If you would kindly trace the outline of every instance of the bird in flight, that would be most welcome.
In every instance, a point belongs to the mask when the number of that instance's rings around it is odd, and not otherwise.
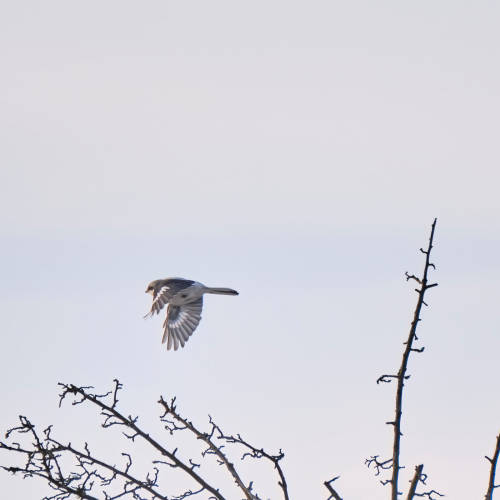
[[[168,304],[166,317],[163,325],[164,331],[162,343],[167,343],[167,351],[173,347],[176,351],[180,346],[184,347],[185,343],[197,327],[201,319],[201,313],[203,305],[203,293],[229,295],[238,295],[238,291],[228,288],[207,287],[201,283],[181,278],[168,278],[152,281],[145,291],[153,296],[152,308],[145,317],[152,316],[159,313],[164,306]]]

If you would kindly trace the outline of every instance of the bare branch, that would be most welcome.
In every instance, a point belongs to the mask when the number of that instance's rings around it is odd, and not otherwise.
[[[376,382],[377,384],[382,383],[389,383],[393,380],[390,379],[396,379],[399,377],[396,375],[384,374],[379,377]]]
[[[278,483],[282,491],[284,500],[289,500],[288,488],[284,473],[279,462],[284,458],[284,454],[280,448],[278,455],[272,455],[268,453],[262,448],[257,448],[252,445],[243,439],[240,434],[235,435],[225,435],[218,426],[216,426],[213,422],[211,418],[210,420],[219,434],[219,439],[221,439],[228,443],[233,443],[241,445],[249,451],[244,453],[241,458],[243,460],[247,457],[257,459],[264,458],[272,462],[277,472],[279,478]]]
[[[493,498],[494,489],[500,486],[500,484],[495,486],[495,479],[496,469],[500,453],[500,433],[496,440],[496,444],[493,456],[493,458],[485,457],[490,463],[490,470],[488,488],[487,492],[485,496],[485,500],[492,500]]]
[[[171,426],[174,425],[173,429],[180,430],[189,429],[196,437],[204,442],[208,445],[210,452],[216,455],[220,461],[226,468],[232,476],[235,482],[248,500],[253,500],[254,496],[244,484],[234,466],[220,448],[214,444],[211,438],[213,435],[213,431],[219,428],[210,420],[212,426],[212,430],[211,434],[202,433],[189,421],[181,416],[176,410],[175,399],[173,399],[169,405],[161,396],[159,402],[165,411],[161,418],[162,421],[167,421]],[[182,427],[175,426],[175,424],[165,419],[167,415],[171,415],[174,419],[182,424]]]
[[[98,408],[103,418],[101,425],[105,428],[124,428],[121,434],[132,442],[143,441],[155,450],[151,470],[143,477],[138,477],[134,472],[132,454],[122,452],[123,461],[121,466],[105,461],[92,452],[88,444],[78,447],[60,442],[52,435],[52,426],[39,433],[26,417],[19,417],[20,424],[6,432],[7,439],[12,439],[14,435],[28,435],[31,442],[26,446],[15,442],[9,443],[0,441],[0,449],[25,458],[24,466],[1,467],[6,471],[27,477],[42,477],[56,493],[46,500],[64,500],[75,497],[93,500],[100,498],[107,500],[182,500],[206,492],[211,500],[226,500],[219,490],[205,480],[199,472],[204,462],[181,458],[177,448],[169,449],[139,426],[137,416],[125,415],[118,407],[118,394],[123,385],[115,379],[113,389],[103,394],[93,393],[90,386],[80,387],[70,384],[59,384],[62,389],[59,401],[60,406],[65,399],[70,398],[71,404],[76,406],[86,403]],[[207,448],[199,450],[202,458],[213,456],[219,465],[223,465],[234,481],[246,500],[262,500],[253,490],[253,481],[245,483],[224,448],[229,443],[243,447],[242,460],[246,457],[263,458],[271,461],[279,477],[278,483],[283,493],[284,500],[289,500],[286,480],[280,462],[284,456],[283,452],[273,455],[251,445],[238,435],[225,435],[219,426],[209,416],[210,432],[202,432],[176,410],[175,397],[168,403],[162,396],[159,402],[164,410],[160,418],[169,434],[184,431]],[[197,488],[187,490],[176,496],[167,496],[161,492],[159,483],[160,471],[166,466],[184,473],[197,483]],[[62,465],[68,466],[72,461],[74,470],[70,472],[64,471]]]
[[[336,500],[343,500],[333,487],[332,483],[338,479],[339,479],[339,475],[330,480],[323,483],[328,490],[330,494],[330,496],[327,500],[333,499]]]
[[[437,283],[428,283],[429,268],[435,269],[435,265],[430,260],[437,218],[433,220],[427,249],[420,248],[421,253],[425,254],[425,262],[422,277],[405,272],[406,281],[412,280],[419,284],[419,288],[415,289],[418,297],[407,341],[404,343],[405,347],[400,367],[397,374],[384,374],[377,379],[377,384],[384,383],[390,383],[393,379],[397,379],[397,384],[395,404],[395,416],[394,420],[386,423],[393,426],[393,449],[392,458],[383,462],[378,461],[378,456],[373,456],[365,462],[369,467],[374,464],[378,476],[382,470],[392,469],[391,480],[382,480],[382,484],[391,484],[391,500],[397,500],[400,494],[398,490],[399,472],[402,467],[400,463],[400,452],[402,431],[401,427],[403,404],[403,396],[405,381],[409,378],[407,374],[408,364],[411,353],[424,353],[424,347],[416,348],[413,344],[418,338],[416,333],[418,324],[421,320],[421,313],[422,307],[427,305],[424,299],[427,290],[436,286]],[[415,490],[421,477],[421,469],[418,475],[418,467],[411,485],[408,500],[416,495]]]
[[[433,246],[434,233],[437,220],[435,219],[432,225],[427,250],[420,249],[422,253],[426,256],[422,279],[417,279],[421,286],[418,290],[418,297],[417,304],[415,308],[414,315],[402,360],[397,379],[396,402],[394,425],[393,453],[392,460],[391,496],[392,500],[398,500],[398,483],[400,467],[400,457],[401,425],[403,402],[403,396],[404,384],[410,355],[413,350],[413,343],[416,338],[416,333],[418,324],[421,320],[420,316],[422,307],[424,303],[425,292],[432,287],[437,286],[437,284],[428,285],[428,274],[430,266],[430,257]]]
[[[133,441],[138,437],[141,438],[173,463],[175,467],[178,467],[193,479],[204,489],[208,491],[218,500],[224,500],[224,498],[217,489],[212,486],[197,473],[192,466],[185,463],[175,456],[175,452],[169,451],[147,433],[137,426],[137,422],[138,418],[130,416],[126,417],[116,409],[118,400],[117,395],[118,390],[123,386],[115,379],[115,388],[113,392],[113,402],[109,406],[101,400],[110,393],[102,396],[89,393],[84,388],[73,385],[59,384],[63,388],[63,392],[60,397],[60,402],[69,394],[80,397],[71,403],[74,405],[87,401],[99,407],[105,419],[102,425],[104,427],[110,427],[115,425],[124,426],[132,430],[132,434],[124,434]]]
[[[375,469],[375,475],[378,476],[383,470],[387,470],[392,468],[392,458],[383,461],[379,460],[378,455],[375,455],[370,458],[365,460],[365,464],[369,469],[372,465]],[[390,481],[384,481],[381,483],[386,484],[390,483]]]
[[[427,497],[428,499],[429,500],[437,500],[437,497],[444,497],[444,495],[440,493],[435,490],[430,490],[430,491],[422,493],[415,493],[415,496],[420,497]]]
[[[407,500],[412,500],[414,497],[416,490],[418,484],[421,479],[423,468],[423,464],[421,464],[415,467],[415,473],[411,482],[410,488],[408,493]]]

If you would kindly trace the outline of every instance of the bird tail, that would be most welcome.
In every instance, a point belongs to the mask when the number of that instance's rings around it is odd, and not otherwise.
[[[230,295],[239,295],[237,291],[234,290],[229,288],[213,287],[206,287],[204,290],[205,293],[217,294]]]

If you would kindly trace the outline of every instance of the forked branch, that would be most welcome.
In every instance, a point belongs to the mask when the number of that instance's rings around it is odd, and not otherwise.
[[[118,408],[118,393],[122,386],[116,379],[114,389],[104,394],[94,394],[91,387],[80,387],[70,384],[61,384],[60,404],[68,397],[72,397],[72,405],[89,404],[98,408],[103,418],[102,427],[109,428],[117,426],[123,430],[122,435],[132,442],[143,441],[152,448],[151,470],[142,478],[134,472],[133,457],[127,453],[120,453],[124,458],[121,465],[104,460],[91,451],[87,443],[80,449],[70,443],[64,444],[53,437],[51,425],[40,433],[26,417],[20,416],[20,424],[6,432],[6,440],[11,440],[13,436],[30,435],[30,443],[23,445],[18,442],[0,442],[0,449],[25,458],[22,466],[14,465],[2,467],[6,471],[27,477],[39,477],[45,480],[56,493],[46,500],[62,500],[72,498],[116,500],[121,499],[148,500],[158,499],[167,500],[181,500],[206,492],[210,499],[225,500],[225,496],[210,482],[202,476],[204,459],[214,456],[218,464],[225,467],[246,500],[260,500],[259,495],[253,491],[253,480],[246,484],[230,459],[224,445],[232,443],[243,446],[242,459],[248,456],[270,460],[278,474],[278,483],[283,493],[284,500],[289,500],[286,480],[280,462],[284,456],[281,449],[277,455],[272,455],[251,445],[239,436],[226,435],[210,416],[210,432],[202,432],[176,410],[175,397],[168,403],[162,396],[159,402],[164,412],[159,418],[170,435],[183,430],[189,431],[189,435],[205,447],[200,449],[201,458],[198,463],[190,458],[181,458],[177,448],[173,449],[139,426],[137,417],[126,415]],[[162,490],[161,481],[162,471],[166,468],[177,469],[191,479],[196,488],[187,490],[175,496],[169,496]],[[65,470],[72,461],[74,471]]]
[[[325,487],[326,487],[330,494],[330,497],[326,500],[332,500],[330,499],[337,500],[343,500],[334,488],[333,489],[332,483],[337,480],[339,477],[338,475],[330,480],[324,482]]]

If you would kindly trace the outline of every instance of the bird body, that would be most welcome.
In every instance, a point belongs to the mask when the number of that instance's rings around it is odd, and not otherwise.
[[[166,278],[152,281],[145,291],[153,296],[153,300],[150,312],[145,317],[159,313],[164,306],[168,304],[166,318],[163,325],[164,331],[162,343],[167,343],[167,351],[173,347],[176,351],[179,346],[184,347],[185,343],[197,327],[201,319],[201,313],[203,305],[203,297],[204,293],[230,295],[238,295],[237,291],[227,288],[208,287],[199,282],[180,278]]]

